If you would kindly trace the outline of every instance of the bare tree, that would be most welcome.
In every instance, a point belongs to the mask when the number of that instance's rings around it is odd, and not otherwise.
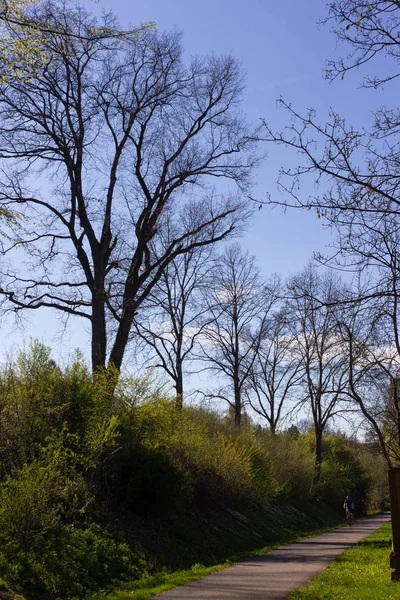
[[[44,59],[43,53],[44,35],[50,32],[69,37],[87,37],[88,32],[71,31],[60,19],[57,23],[53,20],[54,12],[64,12],[67,3],[62,0],[0,0],[0,50],[3,54],[2,61],[3,70],[0,76],[0,81],[7,81],[9,76],[15,77],[17,69],[19,74],[26,76],[27,71],[34,77],[37,68]],[[90,38],[98,37],[104,39],[118,38],[122,32],[117,28],[107,27],[100,25],[90,31]],[[124,31],[125,36],[135,40],[146,30],[154,29],[154,23],[150,22],[128,30]]]
[[[194,248],[190,251],[178,256],[167,266],[158,282],[154,287],[134,324],[134,332],[144,343],[144,352],[148,354],[151,365],[161,369],[172,379],[175,388],[177,405],[182,408],[184,396],[184,365],[190,361],[197,339],[207,324],[203,299],[213,277],[214,257],[213,248],[208,246]]]
[[[389,237],[393,248],[394,237],[398,237],[398,223],[400,204],[398,192],[400,159],[399,148],[399,133],[400,113],[398,107],[381,107],[373,113],[372,127],[358,131],[347,124],[344,118],[332,110],[329,123],[319,124],[314,110],[302,116],[289,104],[282,100],[282,104],[289,113],[290,123],[283,133],[277,133],[269,129],[268,139],[294,149],[305,160],[298,167],[281,170],[280,185],[289,194],[283,205],[314,210],[331,226],[336,227],[338,235],[336,249],[332,256],[319,258],[333,266],[363,272],[372,267],[385,265],[392,260],[385,246]],[[400,6],[398,2],[383,0],[370,2],[363,0],[335,0],[329,4],[329,15],[325,22],[330,25],[338,40],[345,43],[349,49],[349,55],[336,61],[329,60],[325,76],[330,80],[341,77],[363,65],[373,66],[375,57],[381,55],[388,59],[385,74],[366,75],[362,83],[362,87],[377,88],[389,83],[400,75],[400,39],[397,33],[400,27]],[[312,177],[323,191],[319,196],[306,198],[300,191],[301,180]],[[380,297],[385,290],[386,282],[381,285],[375,276],[375,289],[366,292]]]
[[[361,291],[356,297],[356,301],[343,305],[341,309],[340,327],[343,347],[348,363],[347,367],[349,383],[347,393],[350,398],[357,403],[366,422],[378,441],[383,455],[389,467],[400,463],[400,391],[399,387],[400,365],[399,354],[393,334],[393,322],[398,319],[396,303],[383,298],[383,302],[372,300],[360,302],[359,297],[363,295]]]
[[[362,395],[357,391],[354,378],[356,373],[360,374],[359,385],[366,381],[368,373],[380,373],[379,380],[385,379],[386,390],[393,386],[393,381],[397,376],[397,368],[388,367],[386,352],[390,349],[390,364],[394,367],[400,354],[398,318],[399,281],[399,226],[400,204],[398,192],[400,163],[399,144],[399,109],[383,107],[374,112],[372,128],[358,131],[347,125],[344,118],[332,111],[330,123],[318,124],[314,110],[302,116],[283,100],[292,122],[283,134],[270,131],[269,139],[295,149],[304,159],[304,163],[293,169],[281,169],[281,185],[288,193],[286,205],[309,209],[314,208],[323,219],[337,230],[337,242],[333,254],[327,257],[319,255],[319,260],[335,268],[356,272],[359,284],[349,301],[349,311],[341,326],[346,332],[348,348],[353,344],[350,359],[352,365],[358,364],[352,351],[363,346],[355,334],[352,314],[369,315],[368,322],[380,324],[370,328],[367,340],[374,331],[374,338],[368,346],[369,360],[358,370],[350,370],[353,380],[353,396],[366,415],[367,405],[362,406]],[[328,62],[326,75],[329,80],[341,77],[362,65],[372,66],[377,55],[384,55],[387,59],[388,70],[383,74],[367,75],[362,82],[362,86],[375,88],[388,84],[399,76],[400,39],[397,33],[400,26],[400,7],[398,2],[385,1],[336,0],[329,5],[329,15],[326,20],[339,40],[345,43],[349,49],[348,57]],[[303,178],[313,177],[320,187],[326,184],[325,192],[314,198],[303,198],[299,187]],[[385,330],[385,337],[377,334]]]
[[[267,321],[264,335],[251,371],[250,384],[247,391],[250,405],[255,412],[266,420],[272,433],[275,434],[282,419],[285,415],[284,411],[290,400],[297,400],[296,390],[302,378],[302,371],[299,356],[294,350],[285,308],[281,308],[278,312],[274,313]]]
[[[268,313],[277,297],[274,288],[270,289],[261,282],[259,270],[256,265],[255,258],[242,251],[239,245],[235,244],[227,248],[216,264],[213,286],[208,289],[205,298],[209,315],[208,320],[209,324],[204,327],[201,338],[201,353],[196,357],[205,364],[205,369],[216,376],[216,382],[222,378],[222,384],[217,391],[210,394],[211,398],[218,398],[228,403],[233,408],[235,425],[240,425],[245,401],[244,389],[249,383],[253,365],[265,332],[265,325]]]
[[[337,324],[336,304],[341,297],[342,285],[337,276],[329,272],[321,276],[311,263],[303,272],[289,280],[288,286],[290,297],[288,308],[288,317],[292,340],[293,351],[297,356],[302,368],[303,398],[300,402],[310,410],[315,433],[315,470],[314,487],[320,480],[323,453],[323,437],[325,429],[332,419],[342,411],[341,403],[345,397],[344,393],[347,383],[346,359],[344,355]]]
[[[400,152],[399,137],[400,107],[380,107],[374,112],[372,127],[357,131],[346,123],[344,118],[332,111],[328,124],[319,124],[314,111],[301,115],[284,102],[291,117],[291,125],[284,133],[269,132],[268,139],[296,149],[305,160],[298,168],[282,170],[282,185],[289,193],[288,205],[304,208],[315,208],[319,215],[338,230],[337,252],[327,261],[340,268],[356,268],[360,277],[367,273],[368,288],[362,287],[363,295],[357,298],[360,307],[367,299],[375,312],[377,301],[389,306],[390,335],[388,340],[380,340],[383,345],[380,351],[393,345],[396,349],[390,370],[384,359],[380,359],[376,370],[371,366],[358,382],[368,398],[368,388],[361,386],[375,370],[385,382],[386,390],[390,390],[395,416],[398,410],[397,389],[398,339],[397,316],[399,265],[397,258],[400,207],[399,192]],[[349,53],[346,58],[329,62],[326,75],[332,80],[362,66],[372,68],[375,57],[382,56],[386,59],[384,72],[367,75],[361,85],[374,88],[388,85],[400,76],[400,5],[398,1],[380,0],[334,0],[330,5],[329,22],[338,39],[347,45]],[[396,569],[394,579],[400,578],[400,504],[397,500],[400,488],[400,479],[395,469],[389,469],[389,477],[392,505],[393,535],[393,552],[391,556],[391,566]],[[354,397],[379,436],[382,433],[373,402],[366,402],[354,378],[361,371],[354,369],[350,374],[350,388]],[[303,199],[299,193],[299,182],[308,175],[327,186],[327,191],[316,198]],[[350,364],[353,369],[357,337],[353,338],[351,328],[347,328],[347,336],[350,349]],[[385,439],[381,435],[380,442],[389,465],[391,460],[385,449]],[[376,316],[383,326],[382,313],[379,308]],[[388,394],[381,389],[379,396],[387,399]]]
[[[244,203],[240,193],[248,189],[251,173],[258,160],[255,154],[255,133],[247,124],[238,107],[243,89],[242,73],[232,57],[193,58],[187,66],[183,62],[179,35],[149,32],[137,37],[122,32],[111,37],[95,35],[99,28],[116,31],[119,27],[112,15],[106,15],[100,24],[82,8],[59,11],[50,1],[44,13],[37,8],[32,17],[42,22],[46,17],[49,28],[41,33],[42,58],[33,77],[23,70],[0,86],[0,157],[3,163],[0,199],[6,210],[23,212],[26,219],[24,229],[4,251],[11,258],[7,268],[3,268],[1,290],[7,306],[17,312],[49,306],[66,315],[87,319],[91,328],[93,370],[109,363],[120,369],[136,313],[159,280],[168,264],[179,255],[225,238],[233,231],[237,215]],[[191,220],[191,231],[183,231],[161,252],[162,245],[159,241],[168,208],[174,205],[176,218],[183,223],[195,204],[203,204],[197,192],[215,177],[229,180],[239,192],[222,197],[217,196],[196,213],[198,220]],[[11,260],[14,250],[26,249],[26,269],[13,268]]]

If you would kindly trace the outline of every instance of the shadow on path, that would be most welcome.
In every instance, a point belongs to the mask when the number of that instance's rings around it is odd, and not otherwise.
[[[303,587],[328,564],[347,549],[375,531],[391,519],[389,515],[379,515],[357,523],[352,527],[342,527],[333,531],[293,544],[287,545],[263,555],[257,556],[196,581],[156,596],[161,600],[221,600],[225,599],[236,600],[284,600],[292,590]],[[366,542],[375,547],[387,546],[382,542]]]

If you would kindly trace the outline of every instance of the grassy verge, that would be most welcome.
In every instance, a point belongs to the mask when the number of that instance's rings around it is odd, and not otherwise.
[[[222,509],[217,512],[202,513],[191,511],[182,512],[178,518],[167,521],[146,522],[138,519],[121,521],[119,525],[127,543],[133,547],[138,543],[147,560],[144,569],[147,573],[142,578],[118,583],[115,579],[112,585],[103,590],[79,595],[80,600],[84,597],[89,600],[144,600],[165,591],[213,573],[255,554],[263,553],[280,546],[330,529],[339,524],[340,516],[325,506],[306,506],[303,510],[285,505],[243,507],[243,512],[230,509]],[[27,591],[23,596],[17,595],[8,587],[5,591],[0,591],[0,600],[39,600],[42,596],[35,593],[31,594]],[[53,594],[54,599],[68,596]]]
[[[314,578],[309,586],[303,589],[295,591],[288,597],[291,600],[400,600],[400,582],[395,583],[390,580],[389,557],[391,546],[391,524],[389,523],[348,550],[326,568],[322,574]]]
[[[205,567],[199,564],[194,566],[190,569],[173,572],[174,573],[161,572],[157,574],[126,585],[118,590],[109,594],[97,594],[89,600],[145,600],[163,592],[185,584],[215,572],[233,564],[232,562],[228,561],[222,565],[216,565],[212,567]]]
[[[223,562],[209,566],[205,566],[201,564],[195,564],[192,568],[170,572],[165,569],[160,572],[145,578],[122,585],[119,590],[108,593],[103,592],[90,596],[90,600],[145,600],[153,597],[163,592],[185,584],[226,568],[240,561],[255,555],[266,553],[286,543],[290,543],[326,532],[336,527],[327,527],[311,531],[306,534],[296,535],[292,533],[292,536],[286,532],[281,532],[282,537],[272,543],[235,554]]]
[[[267,552],[278,546],[274,544],[273,546],[267,547],[250,552],[243,553],[235,556],[225,562],[211,566],[205,566],[201,564],[196,564],[190,569],[168,572],[165,570],[154,575],[126,584],[118,590],[108,594],[103,592],[90,597],[88,600],[145,600],[153,597],[163,592],[191,582],[226,568],[250,556]]]

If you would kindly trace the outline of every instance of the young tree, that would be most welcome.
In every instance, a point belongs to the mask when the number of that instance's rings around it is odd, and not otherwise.
[[[196,247],[184,254],[177,256],[165,269],[160,279],[154,287],[134,325],[134,334],[138,335],[144,343],[144,351],[148,350],[151,363],[155,367],[160,368],[172,379],[175,388],[177,405],[182,408],[184,396],[184,365],[190,361],[197,339],[201,334],[206,324],[204,303],[202,299],[213,278],[214,257],[211,246]]]
[[[342,297],[342,283],[332,272],[320,275],[314,266],[309,265],[305,270],[288,281],[288,291],[291,297],[288,303],[288,318],[292,341],[292,350],[296,355],[301,365],[302,374],[303,398],[299,404],[308,408],[311,413],[315,435],[315,470],[314,487],[319,484],[323,454],[323,437],[326,427],[334,417],[342,411],[341,404],[347,384],[346,359],[344,355],[337,324],[337,310],[335,305]]]
[[[6,306],[16,312],[51,307],[65,315],[80,317],[90,322],[93,370],[112,364],[119,371],[137,311],[149,295],[170,262],[178,256],[225,238],[233,231],[237,217],[245,202],[240,193],[248,189],[251,173],[259,158],[255,154],[255,132],[248,126],[238,107],[244,85],[240,68],[232,57],[193,58],[187,66],[183,61],[179,35],[148,32],[138,37],[122,31],[110,37],[96,35],[97,29],[119,30],[114,17],[108,13],[100,23],[81,7],[59,11],[57,3],[48,2],[44,13],[38,7],[31,15],[41,24],[46,17],[49,28],[42,32],[42,57],[32,78],[24,65],[0,87],[0,155],[3,165],[0,199],[7,211],[20,210],[26,218],[24,229],[5,250],[11,263],[3,268],[1,290]],[[228,179],[239,191],[204,202],[197,192],[215,177]],[[170,206],[174,205],[177,222],[191,222],[191,230],[176,229],[180,233],[163,250],[160,238]],[[13,251],[26,249],[26,270],[12,267]],[[196,218],[187,220],[188,213]]]
[[[210,397],[222,399],[233,409],[235,424],[240,427],[245,399],[244,391],[250,380],[251,372],[259,350],[261,341],[265,334],[265,326],[268,313],[277,298],[274,284],[269,288],[261,282],[259,270],[256,265],[254,257],[242,251],[239,245],[235,244],[227,248],[216,264],[213,286],[206,290],[207,319],[208,323],[204,326],[200,340],[201,352],[197,358],[206,364],[204,369],[226,382]]]
[[[251,372],[250,383],[247,392],[249,403],[254,411],[260,416],[266,419],[271,432],[275,435],[278,426],[284,416],[284,410],[289,400],[294,400],[302,375],[300,358],[293,350],[293,343],[288,324],[285,308],[281,308],[267,320],[264,337],[261,341],[257,356]]]

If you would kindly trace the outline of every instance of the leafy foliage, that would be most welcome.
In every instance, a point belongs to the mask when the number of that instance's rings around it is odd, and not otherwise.
[[[158,535],[168,543],[167,539],[185,540],[185,514],[200,514],[195,536],[188,543],[202,545],[204,536],[202,516],[220,510],[234,519],[243,512],[268,515],[274,504],[309,504],[315,451],[312,435],[291,432],[276,434],[252,424],[247,418],[239,429],[228,419],[203,408],[178,408],[174,398],[160,397],[160,389],[154,389],[151,378],[121,379],[116,389],[113,370],[100,370],[93,378],[79,356],[64,371],[54,363],[48,348],[34,341],[30,348],[0,371],[0,578],[22,589],[29,599],[61,599],[81,597],[127,578],[137,579],[152,569],[155,544],[147,542],[143,532],[155,522],[159,523]],[[319,491],[320,499],[339,509],[345,493],[352,493],[358,507],[366,507],[368,502],[379,503],[385,493],[368,448],[337,434],[325,437],[325,454]],[[215,538],[215,552],[221,555],[224,543],[232,554],[239,545]],[[176,566],[190,566],[183,552],[174,558]],[[119,534],[128,522],[128,536]],[[146,552],[140,548],[145,541]]]
[[[115,579],[138,578],[144,573],[145,563],[142,555],[133,551],[125,542],[116,539],[98,525],[92,524],[85,527],[67,526],[55,528],[43,536],[36,537],[29,546],[23,548],[16,543],[9,542],[0,555],[0,566],[2,556],[6,566],[5,570],[8,577],[16,581],[36,599],[43,598],[66,598],[79,597],[91,590],[96,590],[109,584]]]

